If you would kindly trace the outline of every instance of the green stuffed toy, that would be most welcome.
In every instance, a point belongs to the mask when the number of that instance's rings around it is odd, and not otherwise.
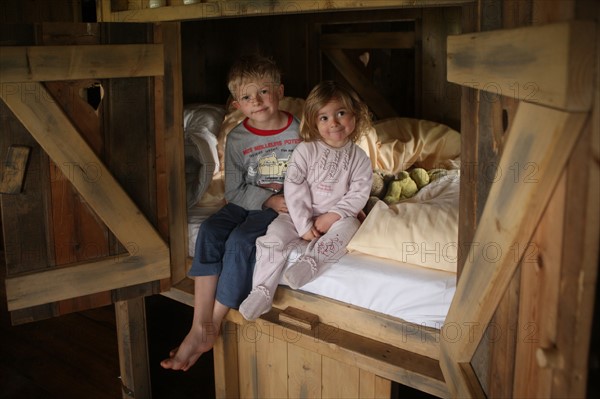
[[[370,197],[364,209],[367,214],[377,201],[381,199],[389,205],[414,196],[421,189],[432,182],[448,174],[447,169],[433,169],[428,171],[423,168],[418,167],[413,169],[409,172],[405,171],[400,172],[397,176],[378,170],[373,170],[373,179]]]
[[[409,198],[413,196],[417,193],[418,189],[416,182],[411,178],[408,172],[403,171],[399,174],[397,179],[389,183],[388,189],[386,194],[383,200],[389,205],[399,201],[405,199]]]
[[[430,182],[430,178],[428,173],[425,169],[421,168],[416,168],[410,171],[410,176],[415,182],[419,190]]]

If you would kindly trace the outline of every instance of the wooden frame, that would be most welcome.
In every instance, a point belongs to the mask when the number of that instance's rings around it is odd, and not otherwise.
[[[592,81],[594,59],[596,50],[593,41],[586,41],[584,37],[596,37],[595,24],[586,21],[558,24],[503,31],[499,34],[485,33],[449,38],[448,57],[453,61],[449,64],[448,80],[461,84],[478,82],[495,81],[505,82],[507,77],[501,62],[483,69],[477,60],[481,53],[505,48],[516,41],[524,44],[520,51],[533,55],[527,61],[526,67],[510,75],[518,82],[529,82],[534,79],[539,89],[539,96],[529,99],[543,105],[535,105],[523,101],[519,106],[498,169],[508,171],[513,165],[533,165],[539,173],[534,180],[514,179],[509,174],[493,183],[482,217],[487,223],[480,224],[475,234],[474,243],[480,245],[492,242],[504,251],[491,262],[484,252],[472,245],[451,307],[444,328],[468,328],[469,332],[461,335],[467,339],[445,340],[441,342],[442,355],[441,365],[453,397],[479,397],[484,395],[471,364],[474,354],[519,262],[524,254],[524,250],[513,253],[507,249],[526,249],[536,227],[589,116],[593,95],[593,86],[580,84],[579,77]],[[557,354],[540,347],[540,355],[545,368]],[[574,56],[554,59],[555,68],[547,68],[548,56],[556,51]],[[480,293],[480,300],[472,302],[471,295],[473,291]],[[513,60],[514,53],[500,54]],[[550,109],[560,105],[564,110]]]

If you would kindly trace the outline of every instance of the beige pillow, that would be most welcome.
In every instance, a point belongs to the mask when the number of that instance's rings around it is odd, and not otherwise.
[[[377,168],[390,173],[396,174],[413,166],[421,167],[427,170],[438,168],[449,169],[456,169],[460,167],[459,159],[461,147],[460,134],[456,131],[445,125],[426,120],[396,117],[379,121],[374,124],[377,135]]]
[[[390,206],[381,201],[377,202],[348,245],[348,251],[355,251],[379,257],[391,259],[424,267],[452,272],[457,271],[458,210],[459,188],[459,170],[452,170],[446,175],[424,187],[413,197]]]

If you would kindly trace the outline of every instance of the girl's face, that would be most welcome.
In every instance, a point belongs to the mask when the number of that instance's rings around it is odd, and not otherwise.
[[[320,109],[317,115],[317,127],[322,140],[327,144],[333,147],[343,147],[348,141],[355,128],[355,117],[352,111],[345,107],[343,103],[337,99],[333,99]]]

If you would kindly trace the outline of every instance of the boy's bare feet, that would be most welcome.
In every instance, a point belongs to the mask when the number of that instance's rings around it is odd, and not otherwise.
[[[170,357],[164,360],[160,363],[163,368],[168,369],[186,371],[195,364],[202,354],[210,350],[214,345],[218,332],[212,331],[206,326],[194,326],[183,340],[179,347],[172,350],[169,355]]]

